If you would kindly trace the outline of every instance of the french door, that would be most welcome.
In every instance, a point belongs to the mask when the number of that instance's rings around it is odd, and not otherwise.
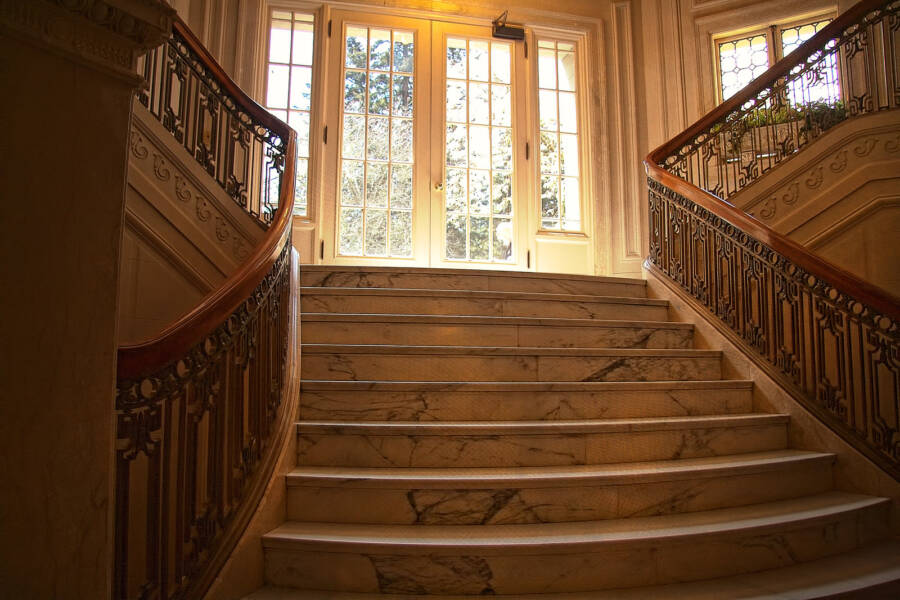
[[[531,216],[527,202],[524,133],[527,128],[525,86],[517,78],[526,76],[522,44],[491,39],[490,28],[419,19],[334,11],[327,97],[329,136],[326,148],[326,181],[323,231],[325,263],[528,269],[527,250]]]

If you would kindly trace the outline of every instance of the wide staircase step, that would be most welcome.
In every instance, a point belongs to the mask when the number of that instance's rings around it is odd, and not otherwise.
[[[671,514],[774,501],[828,491],[831,487],[834,455],[793,450],[661,461],[599,465],[504,468],[399,468],[297,467],[287,477],[288,494],[287,513],[290,520],[350,523],[456,525],[562,522]]]
[[[263,537],[266,587],[253,600],[465,598],[482,595],[529,599],[822,597],[900,589],[900,570],[881,557],[900,557],[900,546],[887,538],[890,500],[833,490],[834,455],[790,447],[789,416],[759,412],[750,381],[724,380],[721,351],[695,348],[692,326],[670,321],[667,302],[648,298],[642,280],[492,271],[308,266],[301,268],[302,375],[296,467],[286,475],[286,522]]]
[[[430,289],[476,291],[522,292],[637,297],[646,297],[646,282],[641,279],[536,273],[531,272],[458,269],[332,266],[328,265],[304,265],[301,274],[301,285],[307,287]]]
[[[276,585],[304,586],[324,590],[393,593],[466,594],[472,595],[586,591],[704,579],[775,568],[849,551],[886,536],[883,524],[888,512],[889,500],[836,492],[748,506],[660,516],[591,521],[513,525],[376,525],[288,522],[263,537],[267,553],[266,579]]]
[[[782,449],[786,447],[788,418],[784,415],[749,414],[739,415],[562,421],[416,422],[302,422],[298,424],[298,463],[305,465],[335,465],[377,467],[432,467],[461,466],[469,467],[575,465],[701,457]]]
[[[642,381],[719,379],[721,374],[721,352],[712,350],[673,349],[589,348],[550,348],[455,346],[419,346],[303,344],[301,371],[303,379],[434,381]]]
[[[752,382],[736,380],[640,382],[447,382],[362,381],[305,380],[301,385],[300,412],[305,419],[317,421],[431,421],[550,420],[652,417],[747,413],[752,411]]]
[[[865,546],[849,552],[780,568],[739,575],[692,582],[569,593],[499,595],[506,600],[788,600],[819,600],[823,599],[858,600],[894,600],[900,596],[900,542],[890,541]],[[270,586],[253,594],[245,600],[422,600],[435,597],[418,594],[376,594],[320,591]],[[466,600],[472,596],[442,595],[441,600]]]
[[[692,348],[692,326],[688,324],[669,322],[518,317],[500,317],[427,315],[308,313],[301,318],[305,343],[330,344],[358,344],[360,339],[377,340],[382,344],[440,346],[451,345],[525,347],[639,348]]]
[[[666,301],[644,298],[548,293],[414,289],[303,287],[301,291],[301,309],[303,313],[314,312],[385,314],[396,314],[400,306],[404,314],[459,315],[477,316],[516,316],[520,317],[646,320],[655,321],[666,320],[668,310]]]

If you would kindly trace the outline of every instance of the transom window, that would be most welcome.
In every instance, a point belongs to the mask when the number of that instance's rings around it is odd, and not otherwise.
[[[726,100],[775,63],[798,47],[831,22],[831,18],[821,16],[812,19],[767,27],[733,36],[718,36],[715,43],[721,99]],[[837,64],[831,59],[813,86],[806,86],[806,91],[801,97],[799,89],[790,91],[792,102],[796,104],[815,102],[837,97],[838,83]]]

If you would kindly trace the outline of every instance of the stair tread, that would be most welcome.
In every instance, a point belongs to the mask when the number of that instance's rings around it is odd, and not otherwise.
[[[725,598],[736,600],[809,600],[853,592],[882,584],[900,581],[900,541],[890,541],[860,548],[850,552],[791,566],[710,580],[605,591],[496,596],[508,600],[718,600]],[[244,600],[430,600],[436,596],[351,593],[297,590],[288,588],[266,587],[249,596]],[[892,592],[865,594],[871,600],[896,598],[896,587]],[[473,596],[439,596],[443,600],[467,600]]]
[[[592,521],[527,524],[475,525],[390,525],[346,524],[288,521],[265,535],[262,540],[265,547],[289,548],[299,544],[321,544],[336,551],[388,550],[392,552],[402,548],[425,551],[450,550],[471,552],[572,551],[586,545],[654,541],[704,535],[730,535],[744,530],[777,529],[801,523],[829,519],[840,515],[889,503],[889,499],[842,492],[827,492],[821,494],[746,506],[646,517],[633,517]]]
[[[505,346],[425,346],[374,344],[329,344],[310,343],[302,345],[302,352],[309,354],[399,354],[412,355],[421,354],[430,355],[435,354],[517,356],[541,355],[562,356],[618,356],[641,357],[653,356],[670,357],[721,357],[721,351],[699,349],[592,348],[525,347]]]
[[[421,391],[508,391],[512,392],[527,391],[628,391],[704,389],[753,389],[753,380],[701,380],[679,381],[602,381],[580,382],[542,382],[536,381],[514,382],[413,381],[361,380],[301,380],[301,390],[310,391],[318,390],[385,391],[402,391],[406,390]]]
[[[354,487],[389,487],[393,485],[414,486],[418,488],[438,488],[501,485],[532,488],[559,485],[578,485],[589,481],[605,484],[679,480],[683,479],[713,477],[724,472],[737,473],[754,473],[777,469],[786,466],[817,462],[832,463],[835,454],[788,449],[783,450],[698,458],[598,465],[579,465],[532,467],[412,468],[330,467],[295,467],[287,476],[287,486],[341,486],[352,482]]]
[[[689,330],[693,329],[693,324],[670,321],[634,320],[612,320],[554,317],[489,316],[471,315],[454,315],[370,313],[345,313],[311,312],[301,314],[301,320],[312,322],[322,321],[331,322],[372,322],[450,324],[477,324],[567,327],[644,328],[656,328]]]
[[[775,424],[786,424],[790,417],[785,414],[751,413],[741,414],[605,419],[518,421],[386,421],[357,422],[335,421],[312,421],[302,420],[297,422],[298,432],[309,433],[312,428],[321,433],[343,433],[359,435],[434,435],[495,436],[519,434],[538,435],[562,435],[580,433],[602,433],[673,430],[696,427],[744,427]]]
[[[342,272],[363,273],[367,272],[430,275],[463,275],[473,277],[502,277],[585,281],[603,283],[618,283],[645,286],[646,280],[639,278],[634,278],[557,273],[483,269],[463,269],[416,267],[337,266],[332,265],[300,264],[300,270],[307,272]]]
[[[668,306],[668,300],[634,297],[536,292],[444,289],[333,287],[304,286],[300,288],[300,296],[309,295],[379,296],[416,297],[451,297],[469,299],[494,299],[560,301],[567,302],[592,302],[648,306]]]

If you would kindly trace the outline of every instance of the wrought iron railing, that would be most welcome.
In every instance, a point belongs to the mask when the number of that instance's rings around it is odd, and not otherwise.
[[[286,138],[278,135],[277,119],[268,113],[261,114],[247,108],[248,102],[255,105],[237,85],[233,83],[186,26],[177,23],[168,43],[151,51],[139,60],[139,70],[149,85],[138,94],[138,99],[239,206],[266,227],[272,220],[279,201],[279,178],[284,166]]]
[[[869,113],[897,109],[900,104],[900,2],[865,0],[849,10],[736,95],[644,160],[649,177],[649,268],[673,282],[731,330],[731,334],[811,412],[892,475],[900,480],[900,307],[896,298],[827,262],[734,207],[724,199],[754,183],[776,165],[791,157],[836,123]]]
[[[262,240],[239,269],[188,314],[147,343],[119,348],[115,407],[116,453],[114,599],[166,599],[201,598],[243,532],[260,498],[290,424],[290,402],[285,402],[293,316],[291,223],[296,155],[296,133],[250,100],[225,75],[183,23],[176,22],[174,37],[151,56],[146,72],[155,80],[143,99],[173,135],[172,144],[182,144],[249,213],[268,228]],[[273,186],[278,199],[269,203],[265,194],[266,186]]]

